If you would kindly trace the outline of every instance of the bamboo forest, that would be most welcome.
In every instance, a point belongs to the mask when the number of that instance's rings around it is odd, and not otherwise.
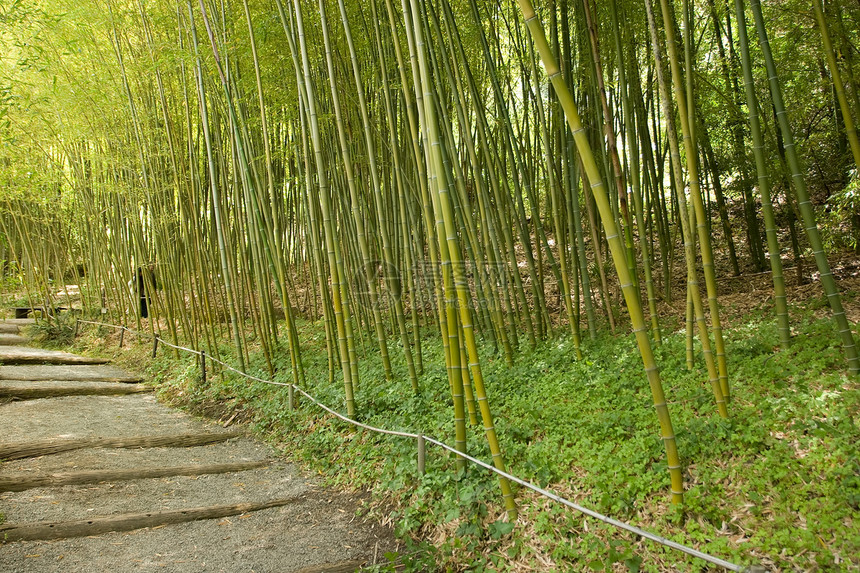
[[[856,571],[860,566],[860,327],[860,138],[860,4],[835,0],[1,0],[0,13],[0,313],[31,313],[34,344],[104,358],[147,375],[160,402],[248,430],[328,485],[365,495],[365,511],[386,523],[399,548],[360,566],[366,571],[721,571],[727,567],[671,547],[672,542],[723,560],[737,571]],[[2,428],[17,423],[0,405]],[[612,520],[658,535],[656,542]],[[369,431],[349,421],[419,439]],[[611,519],[589,518],[571,503]]]

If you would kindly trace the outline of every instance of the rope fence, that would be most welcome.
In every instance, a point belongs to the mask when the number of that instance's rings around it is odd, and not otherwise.
[[[292,383],[287,383],[264,379],[246,373],[201,351],[169,343],[156,335],[138,332],[120,325],[76,319],[75,336],[79,333],[79,324],[88,324],[121,330],[119,346],[123,345],[125,332],[130,332],[140,338],[151,338],[153,342],[152,356],[156,356],[159,344],[178,350],[199,356],[201,360],[201,376],[204,384],[206,380],[206,360],[210,361],[245,378],[264,384],[287,387],[290,393],[289,400],[290,409],[294,408],[294,393],[297,392],[321,409],[351,425],[376,433],[416,440],[418,473],[423,475],[425,470],[425,458],[426,444],[432,444],[489,471],[507,479],[569,508],[607,524],[662,545],[682,552],[728,570],[749,573],[760,573],[765,571],[763,567],[755,566],[744,567],[705,553],[624,522],[604,515],[575,503],[552,492],[497,468],[492,465],[466,454],[443,442],[420,433],[398,431],[375,427],[350,418],[329,407],[301,388]]]

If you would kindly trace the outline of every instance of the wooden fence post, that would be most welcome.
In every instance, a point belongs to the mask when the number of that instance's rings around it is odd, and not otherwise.
[[[418,456],[417,460],[418,470],[419,475],[422,476],[425,474],[425,440],[423,434],[418,434],[417,439],[417,444]]]
[[[201,359],[201,383],[205,386],[207,378],[206,367],[206,355],[205,351],[201,351],[200,355]]]

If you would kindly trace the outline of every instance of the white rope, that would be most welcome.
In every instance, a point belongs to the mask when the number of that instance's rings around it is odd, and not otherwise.
[[[369,430],[374,432],[396,436],[417,439],[419,435],[413,433],[383,429],[364,424],[341,414],[332,409],[320,402],[308,393],[292,384],[287,384],[292,387],[297,391],[317,405],[326,411],[346,422]]]
[[[165,340],[160,337],[157,337],[160,343],[172,348],[185,351],[193,354],[200,355],[203,353],[200,351],[189,348],[172,344]],[[128,329],[123,328],[127,331]]]
[[[685,546],[673,541],[604,515],[570,501],[560,496],[497,468],[487,463],[461,452],[446,444],[425,435],[425,440],[497,474],[577,511],[585,514],[598,520],[672,548],[704,560],[732,571],[744,571],[743,567]]]

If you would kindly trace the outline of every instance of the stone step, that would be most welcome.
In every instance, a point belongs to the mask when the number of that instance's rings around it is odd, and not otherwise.
[[[86,573],[97,570],[131,573],[152,569],[182,571],[218,569],[324,573],[350,573],[393,546],[385,529],[356,522],[358,504],[352,495],[319,489],[313,476],[301,473],[293,464],[273,458],[271,449],[240,432],[165,407],[138,382],[142,378],[113,366],[85,364],[4,364],[0,357],[0,419],[10,421],[0,434],[0,505],[6,523],[0,523],[0,569],[5,573]],[[10,400],[10,396],[34,399]]]
[[[215,433],[227,432],[223,427],[203,421],[178,411],[172,411],[159,404],[154,393],[140,393],[131,395],[109,396],[71,396],[40,400],[15,401],[0,405],[0,419],[15,421],[6,425],[0,433],[0,442],[10,443],[62,439],[117,439]]]

